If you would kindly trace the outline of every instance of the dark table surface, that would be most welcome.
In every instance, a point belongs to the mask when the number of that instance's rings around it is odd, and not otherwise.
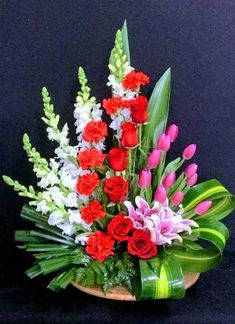
[[[40,93],[42,86],[46,85],[50,91],[56,108],[63,121],[68,121],[71,128],[73,123],[72,113],[76,92],[78,88],[76,79],[77,67],[81,65],[86,69],[94,94],[99,100],[109,95],[105,82],[108,74],[107,63],[115,32],[127,17],[128,23],[133,65],[151,76],[155,82],[169,65],[172,69],[173,83],[170,120],[180,125],[180,138],[173,150],[173,154],[179,154],[185,145],[195,141],[199,145],[196,160],[199,165],[200,181],[215,177],[235,194],[235,93],[234,89],[235,25],[235,2],[231,0],[158,0],[118,1],[114,0],[56,1],[6,1],[0,0],[0,107],[1,111],[0,138],[0,171],[28,185],[36,182],[22,150],[22,133],[28,132],[33,143],[44,156],[49,157],[53,146],[47,142],[44,127],[40,119],[42,112]],[[202,275],[197,285],[187,291],[185,300],[173,301],[156,301],[132,303],[107,301],[86,295],[70,287],[64,292],[57,294],[45,289],[50,278],[41,278],[30,281],[23,273],[32,263],[31,257],[16,249],[13,239],[15,228],[22,229],[29,225],[18,217],[23,200],[1,182],[0,265],[0,323],[89,323],[95,321],[99,323],[210,323],[235,323],[235,225],[234,214],[225,220],[231,231],[231,237],[225,251],[224,263],[214,270]],[[153,82],[145,92],[148,96],[153,88]],[[75,143],[75,132],[70,135]]]

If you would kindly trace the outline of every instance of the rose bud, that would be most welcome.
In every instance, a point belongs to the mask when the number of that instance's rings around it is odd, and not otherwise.
[[[156,190],[154,194],[154,200],[157,201],[162,204],[166,201],[167,195],[166,190],[163,186],[159,186]]]
[[[202,215],[206,213],[210,208],[212,206],[212,202],[211,200],[208,200],[204,201],[200,203],[196,206],[195,211],[198,215]]]
[[[165,134],[166,133],[162,133],[159,138],[157,142],[157,149],[161,151],[166,152],[169,150],[170,146],[170,136]]]
[[[169,135],[170,137],[170,141],[173,142],[177,139],[178,135],[178,126],[174,124],[173,124],[169,126],[166,131],[166,135]]]
[[[178,205],[183,201],[184,197],[184,193],[182,192],[175,192],[172,197],[171,200],[172,203],[177,206]]]
[[[136,123],[141,124],[145,123],[148,119],[147,106],[148,108],[148,101],[146,97],[142,96],[138,96],[136,99],[132,100],[131,107],[131,111],[132,121]]]
[[[159,165],[161,158],[161,152],[159,150],[155,149],[149,154],[147,161],[147,167],[151,169],[155,168]]]
[[[191,163],[193,164],[188,165],[185,170],[184,172],[187,178],[190,178],[191,177],[197,172],[198,166],[196,163]]]
[[[127,168],[128,162],[128,150],[124,148],[115,147],[110,150],[107,160],[110,167],[115,171],[123,171]]]
[[[194,186],[196,183],[198,179],[198,175],[196,172],[194,175],[186,180],[186,184],[190,187]]]
[[[123,147],[133,147],[137,145],[138,143],[138,138],[137,125],[131,122],[126,122],[121,125],[122,130],[121,143]]]
[[[139,175],[138,186],[142,189],[149,187],[151,184],[152,175],[150,170],[146,169],[143,169],[140,173]]]
[[[176,179],[176,175],[175,172],[171,172],[167,174],[164,178],[162,182],[164,187],[166,188],[170,188],[174,183]]]
[[[182,156],[183,154],[183,158],[187,160],[191,159],[194,155],[196,151],[196,146],[197,148],[196,144],[192,144],[188,146],[184,149]]]

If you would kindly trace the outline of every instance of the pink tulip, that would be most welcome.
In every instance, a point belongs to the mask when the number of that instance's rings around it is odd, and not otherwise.
[[[174,124],[173,124],[169,126],[166,131],[166,135],[169,135],[170,137],[170,141],[173,142],[177,139],[178,135],[178,130],[179,132],[178,126]]]
[[[147,161],[147,164],[148,168],[152,169],[157,167],[159,165],[161,158],[161,152],[159,150],[155,149],[149,154]]]
[[[156,190],[154,194],[154,200],[157,201],[162,204],[166,201],[167,195],[166,189],[162,186],[159,186]]]
[[[163,186],[166,188],[170,188],[174,183],[176,179],[176,175],[175,172],[171,172],[167,174],[164,178],[162,182]]]
[[[165,134],[166,133],[162,133],[159,138],[157,144],[157,149],[161,151],[166,152],[169,150],[170,146],[170,136]]]
[[[194,186],[196,183],[198,179],[198,175],[196,172],[194,175],[186,180],[186,184],[190,187]]]
[[[140,173],[139,175],[138,186],[142,189],[149,187],[151,184],[152,175],[150,170],[146,169],[143,169]]]
[[[212,206],[212,202],[211,200],[208,200],[204,201],[200,203],[196,206],[195,211],[198,215],[202,215],[206,213],[210,208]]]
[[[183,201],[184,197],[184,193],[182,192],[175,192],[172,197],[171,200],[172,203],[177,206],[178,205]]]
[[[182,156],[183,154],[183,158],[187,160],[191,159],[194,155],[196,151],[196,146],[197,148],[196,144],[192,144],[188,146],[184,149]]]
[[[191,177],[197,172],[198,166],[196,163],[191,163],[193,164],[188,165],[185,170],[184,172],[187,178],[190,178]]]

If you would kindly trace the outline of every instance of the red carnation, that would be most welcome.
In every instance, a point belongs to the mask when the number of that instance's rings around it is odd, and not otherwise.
[[[76,187],[78,193],[82,195],[91,195],[97,186],[99,185],[100,181],[96,172],[91,174],[87,174],[80,177],[78,179]]]
[[[108,158],[107,158],[109,166],[115,171],[123,171],[127,168],[128,162],[128,150],[124,148],[114,147],[116,148],[112,148],[109,153]]]
[[[144,85],[149,83],[149,77],[143,73],[142,72],[138,72],[132,71],[131,72],[127,74],[124,78],[122,82],[123,87],[127,89],[135,91],[136,90],[142,85]]]
[[[92,224],[96,219],[100,219],[104,218],[106,213],[104,208],[100,203],[97,199],[94,200],[84,207],[83,206],[80,210],[81,214],[81,218],[88,224]]]
[[[152,257],[157,255],[157,248],[155,244],[150,240],[150,238],[149,234],[148,234],[142,230],[135,230],[132,237],[128,240],[128,244],[127,249],[130,254],[135,255],[142,259],[148,259]]]
[[[82,169],[85,170],[92,168],[100,167],[102,164],[104,160],[106,155],[101,153],[98,149],[94,148],[90,149],[88,149],[79,153],[77,158]]]
[[[101,232],[102,231],[97,231],[90,235],[89,237],[86,246],[85,250],[87,254],[91,256],[92,258],[101,261],[99,262],[103,262],[109,255],[113,255],[115,253],[112,251],[115,242],[110,234]]]
[[[138,143],[138,138],[137,125],[131,122],[126,122],[121,125],[122,130],[121,143],[123,147],[133,147],[137,145]]]
[[[129,186],[128,182],[122,177],[120,176],[116,176],[106,179],[104,186],[104,191],[108,197],[111,202],[116,203],[124,201],[126,198]]]
[[[129,108],[130,106],[130,100],[125,100],[120,97],[113,97],[115,98],[103,99],[103,106],[107,113],[110,115],[116,114],[119,109],[122,108]]]
[[[82,137],[85,141],[90,142],[96,142],[96,143],[102,140],[106,135],[107,137],[107,126],[105,122],[101,121],[91,121],[85,126]]]
[[[147,113],[148,102],[147,98],[144,96],[139,96],[134,100],[132,100],[131,110],[132,120],[133,122],[141,124],[145,123],[148,119],[148,111]]]
[[[127,217],[126,216],[125,218],[123,213],[120,213],[111,220],[108,226],[108,232],[112,235],[115,240],[121,241],[125,241],[129,239],[130,234],[133,229],[133,223],[131,219]]]

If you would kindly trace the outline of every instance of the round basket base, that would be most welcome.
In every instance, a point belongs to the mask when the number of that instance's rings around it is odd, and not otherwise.
[[[126,301],[136,301],[135,297],[131,295],[129,291],[124,287],[120,286],[110,289],[110,290],[105,296],[101,289],[102,288],[88,288],[80,285],[72,281],[72,285],[78,289],[88,294],[98,297],[115,300]],[[195,284],[195,283],[198,279],[200,275],[200,273],[184,273],[185,283],[185,288],[187,289],[190,287]]]

